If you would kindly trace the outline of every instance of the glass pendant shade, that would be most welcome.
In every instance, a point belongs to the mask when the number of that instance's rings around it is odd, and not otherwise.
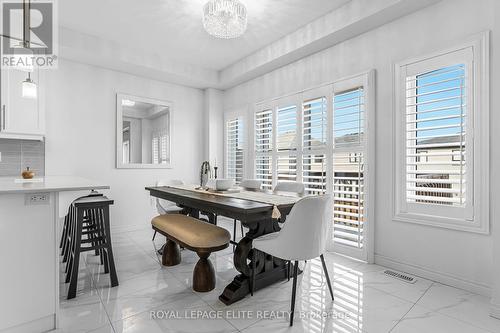
[[[238,0],[210,0],[203,8],[203,24],[206,31],[211,35],[218,38],[227,39],[235,38],[240,36],[247,30],[247,11],[245,6]]]
[[[37,86],[29,77],[24,81],[22,83],[22,96],[23,98],[36,99],[37,97]]]

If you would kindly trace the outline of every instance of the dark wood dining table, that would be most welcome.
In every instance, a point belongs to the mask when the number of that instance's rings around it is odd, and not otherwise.
[[[200,212],[208,216],[210,223],[216,223],[216,216],[222,216],[238,220],[249,229],[245,235],[237,244],[233,255],[234,265],[239,273],[230,284],[226,286],[219,298],[222,302],[228,305],[244,298],[250,291],[250,279],[252,275],[252,240],[263,235],[281,230],[278,221],[272,218],[273,210],[276,206],[281,214],[281,220],[283,221],[292,208],[296,199],[291,199],[289,203],[277,205],[257,201],[226,196],[217,195],[207,192],[194,191],[172,187],[163,186],[161,187],[145,187],[151,196],[170,201],[184,208],[186,214],[196,218],[200,218]],[[286,261],[259,251],[255,254],[256,260],[255,291],[263,288],[288,278],[288,269]]]

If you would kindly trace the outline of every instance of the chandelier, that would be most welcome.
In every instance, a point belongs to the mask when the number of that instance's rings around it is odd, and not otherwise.
[[[245,31],[247,27],[247,11],[245,6],[238,0],[210,0],[203,6],[203,25],[206,31],[211,35],[218,38],[227,39],[235,38],[241,36]]]

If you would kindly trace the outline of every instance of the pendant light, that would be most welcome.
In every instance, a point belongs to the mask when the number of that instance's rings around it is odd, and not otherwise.
[[[28,71],[28,76],[26,80],[22,82],[22,96],[23,98],[36,99],[37,97],[37,86],[35,82],[31,79],[30,74]]]
[[[30,0],[23,0],[23,41],[24,47],[30,49],[30,21],[31,23],[30,14],[31,4]],[[31,79],[30,72],[28,72],[28,76],[26,80],[22,82],[22,98],[37,99],[37,86],[35,82]]]

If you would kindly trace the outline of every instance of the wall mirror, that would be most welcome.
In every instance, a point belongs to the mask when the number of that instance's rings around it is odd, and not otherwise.
[[[171,133],[172,103],[170,102],[118,93],[116,102],[117,118],[117,135],[116,162],[117,168],[171,168]]]

